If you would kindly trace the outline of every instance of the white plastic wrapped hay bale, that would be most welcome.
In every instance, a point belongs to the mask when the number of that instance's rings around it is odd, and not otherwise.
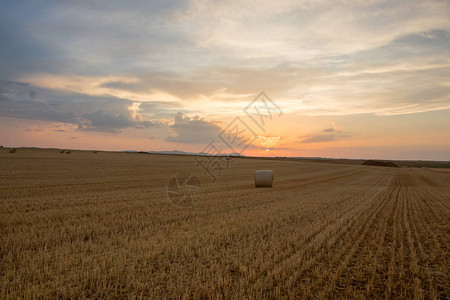
[[[255,172],[254,180],[255,182],[255,187],[272,187],[274,179],[273,171],[271,170],[258,170],[256,171]]]

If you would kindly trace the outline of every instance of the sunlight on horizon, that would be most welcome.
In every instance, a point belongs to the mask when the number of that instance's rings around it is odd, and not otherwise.
[[[384,1],[333,3],[326,1],[261,1],[256,4],[240,1],[229,3],[193,0],[182,3],[152,1],[133,7],[126,3],[112,1],[91,5],[87,2],[31,3],[24,5],[4,2],[1,6],[0,37],[3,41],[0,51],[0,137],[5,145],[12,147],[28,146],[84,149],[200,152],[210,141],[216,141],[225,154],[237,150],[221,140],[220,135],[238,116],[252,144],[244,150],[246,155],[271,156],[321,156],[325,157],[450,160],[450,38],[449,3],[440,1]],[[282,117],[273,117],[261,106],[267,125],[262,129],[244,110],[263,91],[284,112]]]

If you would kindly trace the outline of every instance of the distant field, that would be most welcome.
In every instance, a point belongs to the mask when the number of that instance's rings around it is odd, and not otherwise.
[[[226,172],[214,184],[196,167],[192,157],[165,155],[74,151],[69,155],[53,150],[19,149],[16,154],[0,148],[0,298],[168,298],[319,298],[354,297],[361,298],[450,299],[450,174],[447,169],[409,168],[391,168],[310,162],[235,158]],[[170,178],[178,172],[192,172],[201,180],[203,188],[194,207],[180,208],[170,203],[166,194],[166,186]],[[273,169],[276,178],[274,188],[254,189],[253,176],[255,169]]]

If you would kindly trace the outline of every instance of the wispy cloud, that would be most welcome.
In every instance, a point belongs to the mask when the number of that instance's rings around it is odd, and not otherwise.
[[[332,128],[326,128],[321,131],[326,133],[325,134],[321,133],[308,135],[304,136],[299,136],[300,141],[296,141],[296,143],[306,144],[315,143],[333,142],[347,138],[351,137],[350,136],[341,132],[341,126],[337,125],[334,121],[330,121]]]
[[[336,123],[335,122],[331,122],[332,127],[331,128],[327,128],[322,131],[325,132],[330,133],[335,132],[340,132],[340,126],[336,125]]]
[[[329,135],[320,135],[309,137],[301,141],[300,143],[318,143],[329,142],[337,140],[337,139],[336,135],[332,134],[327,134]]]

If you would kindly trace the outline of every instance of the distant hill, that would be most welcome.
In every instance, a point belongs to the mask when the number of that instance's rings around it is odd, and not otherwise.
[[[185,155],[191,155],[193,154],[188,152],[176,150],[171,150],[173,151],[148,151],[148,153],[164,154],[168,154]]]
[[[279,160],[284,161],[289,161],[306,162],[339,164],[358,165],[370,165],[375,166],[396,167],[419,168],[446,168],[450,169],[450,161],[416,160],[392,160],[388,161],[380,159],[354,159],[338,158],[316,157],[286,157],[278,156],[274,157],[254,156],[249,156],[238,153],[233,152],[229,153],[225,153],[222,155],[233,157],[239,157],[247,159]],[[177,155],[206,156],[210,154],[203,152],[187,152],[178,150],[166,151],[140,151],[136,150],[114,151],[102,150],[102,152],[116,152],[129,153],[152,154]],[[8,149],[12,148],[28,150],[59,150],[59,148],[22,147],[14,147],[6,145],[2,145],[2,149]],[[92,151],[94,150],[80,149],[74,149],[78,151]]]
[[[208,153],[202,152],[188,152],[176,150],[171,150],[173,151],[149,151],[145,153],[158,154],[163,154],[182,155],[192,155],[196,156],[201,155],[213,155]],[[244,157],[244,155],[237,153],[232,152],[227,154],[225,153],[222,155],[229,156],[239,156]],[[132,151],[127,151],[130,152]]]

